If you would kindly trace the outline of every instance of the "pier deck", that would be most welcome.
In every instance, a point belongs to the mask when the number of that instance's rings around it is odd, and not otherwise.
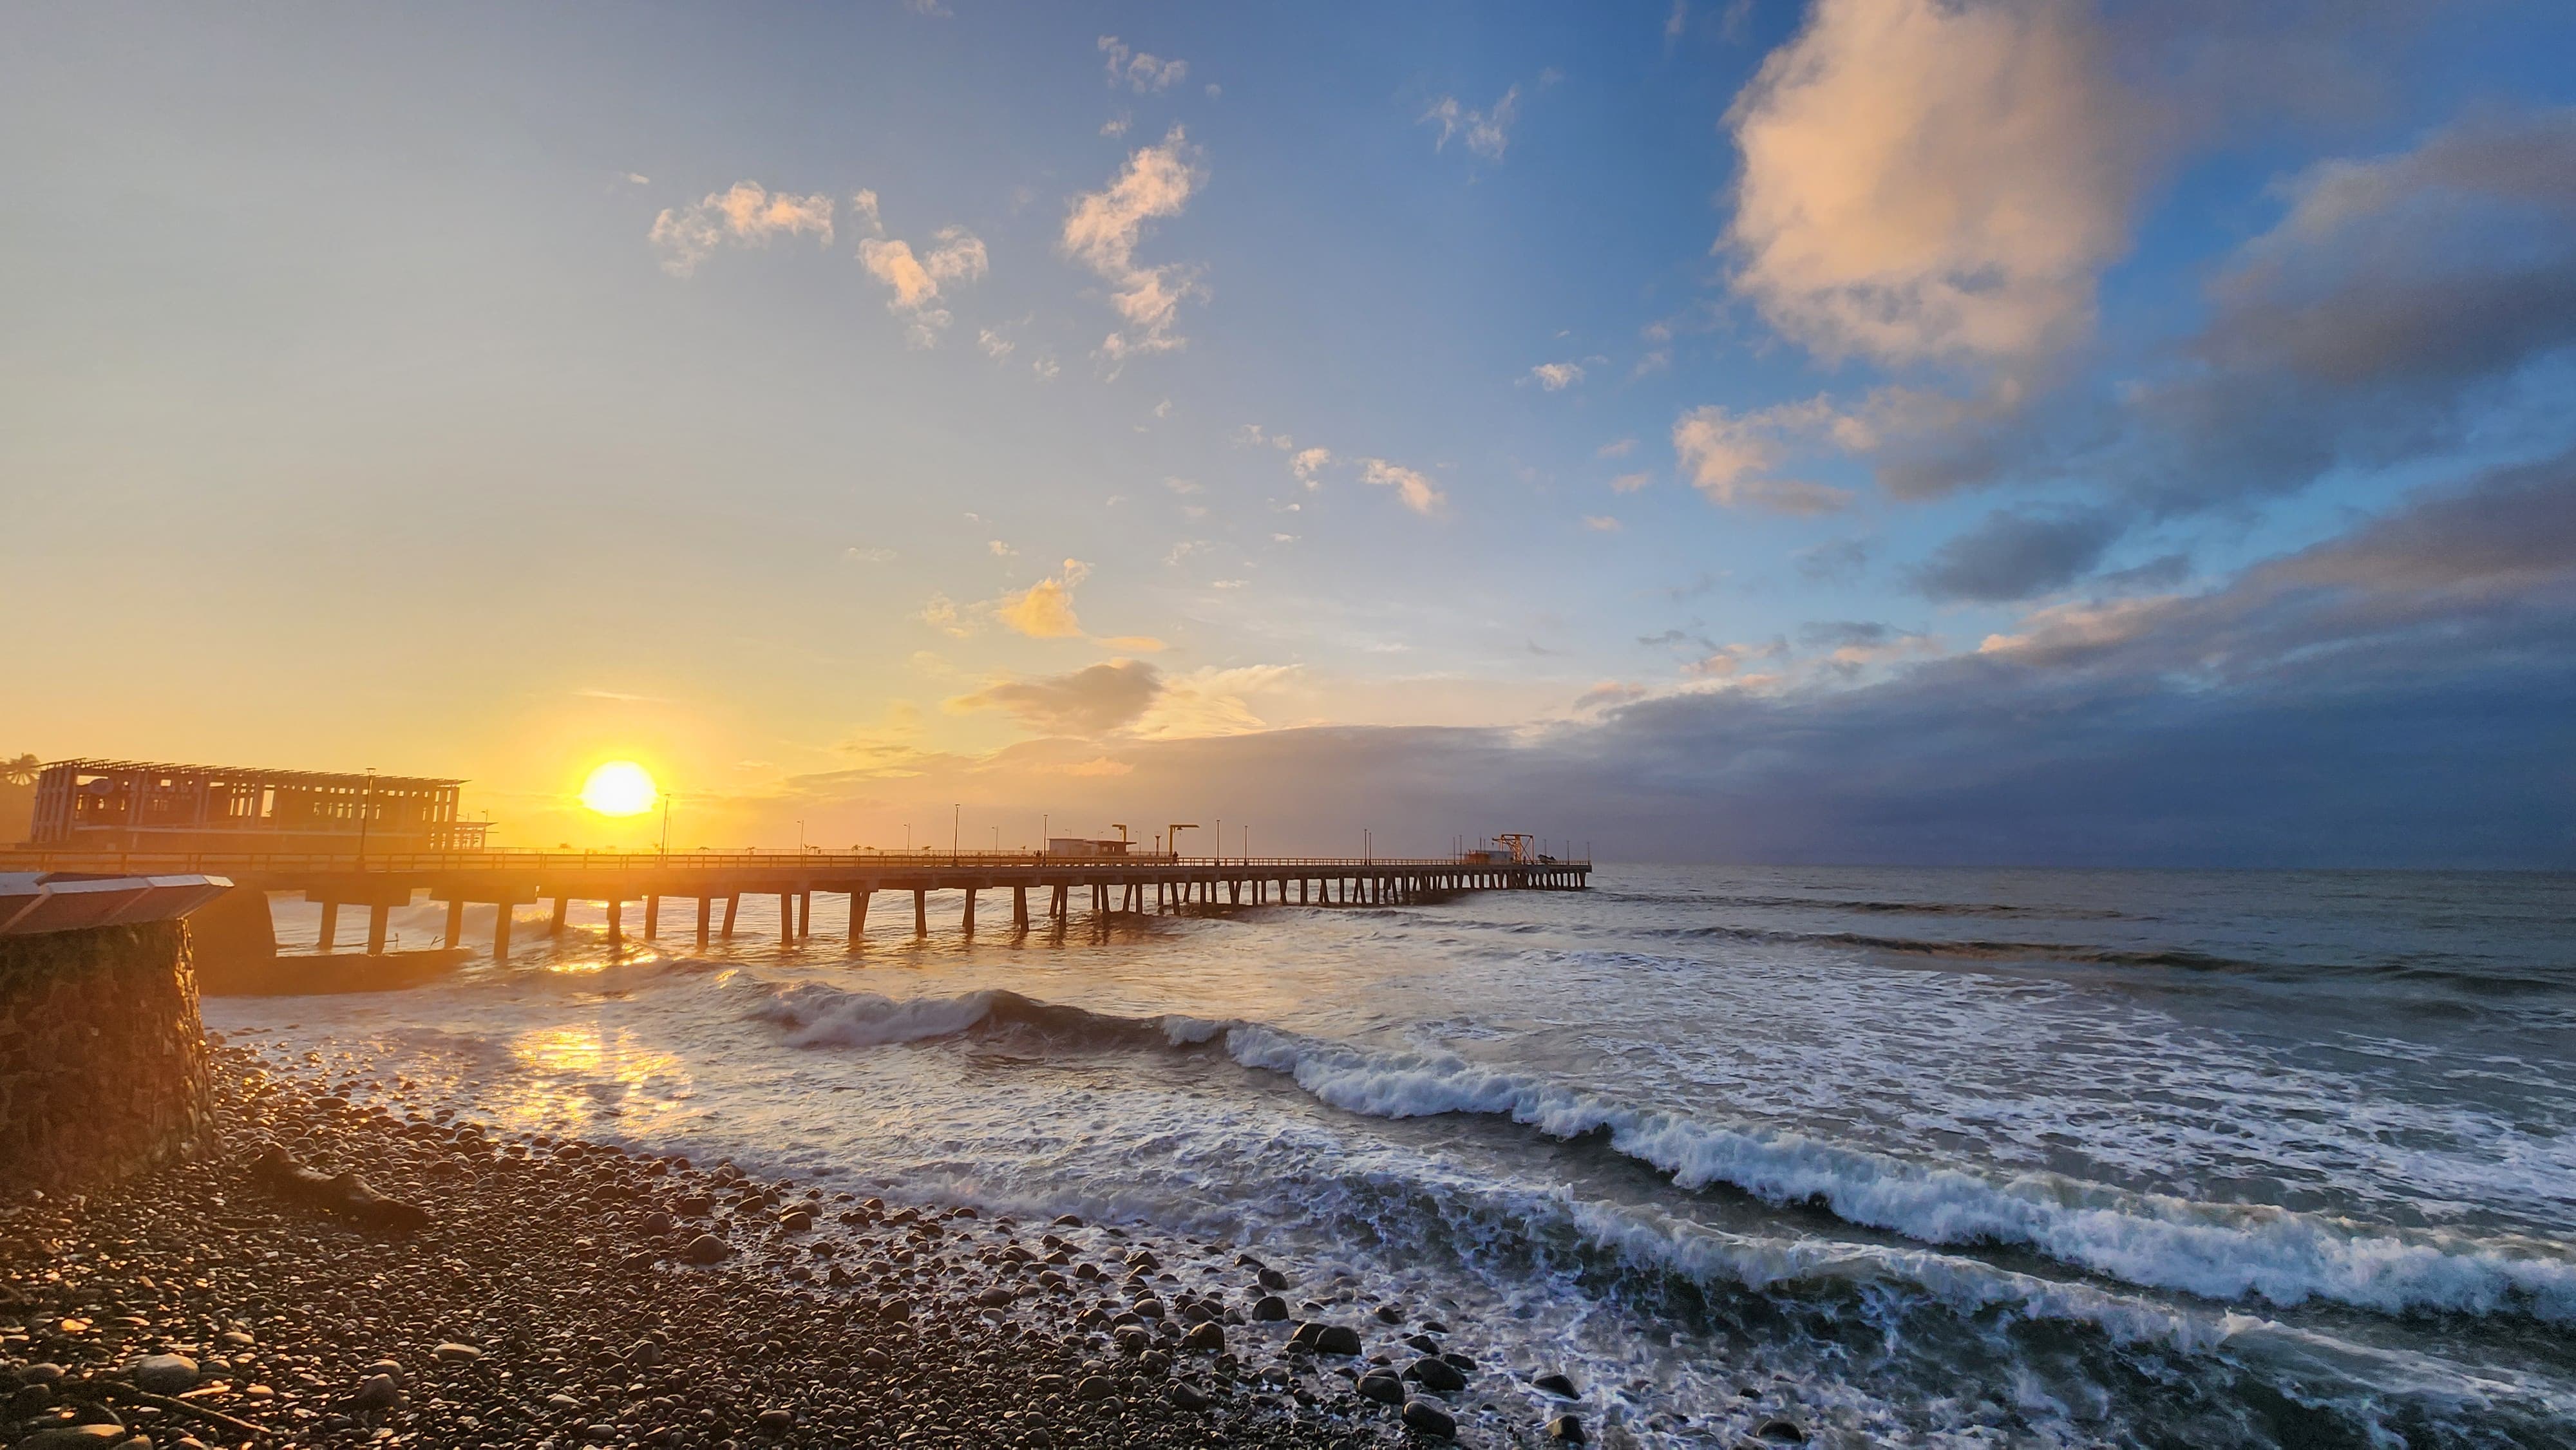
[[[817,892],[849,896],[849,940],[859,941],[873,896],[886,891],[911,893],[915,934],[927,934],[929,893],[962,891],[961,929],[973,934],[979,893],[1011,892],[1011,930],[1032,928],[1031,892],[1039,893],[1038,915],[1062,923],[1082,910],[1098,916],[1248,905],[1378,906],[1468,890],[1584,890],[1592,865],[1582,861],[1269,857],[1075,857],[1027,853],[610,853],[490,849],[437,854],[301,855],[220,852],[118,853],[21,849],[0,852],[0,871],[220,875],[251,891],[299,891],[323,908],[323,941],[334,941],[341,906],[368,909],[370,954],[384,949],[387,913],[422,892],[447,906],[446,945],[460,947],[466,905],[497,905],[492,954],[507,955],[516,907],[551,901],[553,930],[561,931],[571,901],[602,903],[612,937],[624,936],[626,902],[642,904],[644,937],[659,937],[665,900],[691,903],[696,941],[731,938],[741,897],[779,898],[783,940],[810,936],[812,898]]]

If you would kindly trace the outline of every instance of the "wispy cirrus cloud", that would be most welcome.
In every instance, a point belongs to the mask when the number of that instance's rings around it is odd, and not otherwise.
[[[1187,342],[1175,329],[1181,302],[1206,293],[1197,267],[1180,264],[1141,265],[1134,256],[1151,222],[1179,216],[1205,177],[1196,148],[1188,144],[1184,128],[1175,125],[1158,145],[1138,149],[1108,188],[1074,197],[1060,235],[1060,249],[1112,286],[1111,301],[1123,324],[1102,342],[1100,354],[1114,363],[1135,355],[1178,349]]]
[[[1460,139],[1468,153],[1498,165],[1504,158],[1521,99],[1521,87],[1515,82],[1489,106],[1481,110],[1464,107],[1454,95],[1444,95],[1433,101],[1420,118],[1421,123],[1438,125],[1435,151],[1443,150],[1452,138]]]
[[[876,194],[865,189],[854,196],[852,214],[863,222],[871,234],[861,240],[857,255],[867,273],[891,289],[888,310],[908,319],[907,342],[916,347],[931,347],[953,319],[949,311],[939,304],[943,288],[979,279],[988,272],[988,256],[983,242],[963,226],[941,228],[926,251],[917,254],[908,242],[885,235]]]
[[[648,233],[648,243],[661,254],[664,271],[685,278],[722,246],[764,247],[779,236],[813,235],[824,245],[833,237],[834,201],[829,195],[769,191],[755,181],[741,181],[723,192],[708,194],[699,202],[660,211]]]
[[[1115,36],[1103,35],[1098,38],[1097,48],[1104,57],[1110,86],[1128,88],[1139,96],[1166,91],[1187,77],[1189,64],[1184,60],[1159,58],[1151,53],[1132,49]]]

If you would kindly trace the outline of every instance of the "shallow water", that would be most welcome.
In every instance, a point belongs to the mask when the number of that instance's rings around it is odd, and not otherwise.
[[[1604,869],[1589,893],[1481,893],[1400,909],[1269,908],[1036,935],[910,940],[908,913],[884,912],[857,955],[844,951],[838,898],[817,899],[812,944],[781,949],[773,911],[747,898],[737,941],[697,955],[685,935],[612,953],[595,921],[435,987],[400,993],[208,1002],[208,1023],[353,1081],[532,1131],[572,1132],[834,1185],[1224,1236],[1299,1267],[1301,1293],[1434,1308],[1488,1371],[1465,1399],[1536,1409],[1515,1371],[1567,1369],[1613,1440],[1719,1446],[1784,1412],[1831,1444],[2576,1445],[2576,880],[2493,875],[1626,868]],[[400,913],[406,937],[435,935],[437,907]],[[279,902],[281,937],[311,936],[309,913]]]

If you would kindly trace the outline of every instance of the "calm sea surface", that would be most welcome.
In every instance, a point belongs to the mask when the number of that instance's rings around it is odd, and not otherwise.
[[[1531,1370],[1567,1370],[1614,1442],[1720,1447],[1785,1411],[1829,1444],[2576,1445],[2576,879],[2548,876],[1607,867],[1588,893],[1484,893],[1394,910],[1274,908],[1023,937],[909,939],[909,912],[881,911],[861,952],[844,951],[838,898],[817,899],[813,944],[780,949],[773,909],[746,898],[739,940],[701,956],[683,933],[612,956],[596,920],[558,942],[524,930],[515,960],[409,993],[209,1001],[208,1024],[377,1094],[849,1188],[1087,1217],[1236,1240],[1296,1270],[1302,1296],[1434,1307],[1487,1372],[1464,1398],[1532,1424]],[[281,936],[311,941],[311,909],[279,903]],[[435,938],[438,907],[397,915],[414,943]]]

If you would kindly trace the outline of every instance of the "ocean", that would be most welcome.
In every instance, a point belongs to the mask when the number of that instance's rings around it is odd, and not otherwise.
[[[558,940],[523,928],[515,957],[415,991],[206,1002],[207,1025],[375,1100],[454,1109],[512,1131],[578,1135],[868,1194],[1096,1220],[1238,1244],[1293,1272],[1300,1296],[1350,1311],[1393,1300],[1437,1313],[1481,1370],[1464,1400],[1527,1422],[1533,1372],[1570,1375],[1596,1436],[1616,1445],[1725,1446],[1784,1416],[1822,1445],[2576,1446],[2576,878],[2503,874],[2046,871],[1605,866],[1585,892],[1487,892],[1394,908],[1263,907],[1015,935],[957,936],[953,904],[917,944],[906,911],[880,910],[861,950],[845,948],[838,898],[817,898],[811,942],[782,948],[772,903],[746,898],[737,940],[700,953],[683,930],[612,951],[595,915]],[[314,910],[278,901],[282,940],[311,942]],[[435,938],[439,907],[396,913],[412,945]]]

